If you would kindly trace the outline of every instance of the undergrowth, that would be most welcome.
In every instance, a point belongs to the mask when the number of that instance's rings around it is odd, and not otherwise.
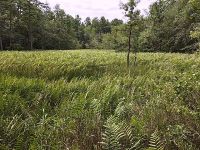
[[[195,150],[200,149],[200,69],[200,59],[199,55],[148,53],[139,53],[137,66],[131,66],[129,72],[126,67],[125,53],[117,53],[109,51],[102,51],[92,50],[82,51],[73,51],[25,52],[0,52],[0,149],[28,149],[35,150],[33,149],[88,150],[150,150],[154,149],[163,150]]]

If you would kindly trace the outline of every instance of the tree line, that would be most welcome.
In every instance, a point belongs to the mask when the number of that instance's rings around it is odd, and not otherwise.
[[[87,17],[84,21],[78,15],[74,17],[67,13],[57,5],[52,10],[48,4],[43,3],[38,0],[0,0],[0,50],[27,50],[40,49],[44,50],[57,49],[61,50],[64,49],[103,49],[126,50],[130,47],[127,43],[130,43],[132,50],[150,52],[154,51],[175,52],[192,52],[197,50],[198,48],[200,37],[200,4],[199,0],[158,0],[150,6],[150,10],[147,15],[143,15],[138,10],[134,12],[131,25],[131,37],[130,34],[130,26],[129,22],[124,22],[121,20],[116,18],[111,21],[102,16],[101,18],[93,18]]]

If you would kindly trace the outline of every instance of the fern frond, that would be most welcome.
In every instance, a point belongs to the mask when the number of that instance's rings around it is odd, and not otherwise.
[[[160,150],[164,150],[164,146],[165,148],[164,143],[161,139],[160,136],[159,136],[157,131],[155,131],[151,136],[149,142],[149,149]]]
[[[116,124],[116,117],[115,119],[112,115],[107,121],[105,126],[103,127],[105,127],[105,131],[102,135],[102,140],[101,145],[102,143],[102,148],[105,150],[111,150],[115,149],[116,150],[120,150],[121,148],[120,139],[124,136],[122,132],[120,130],[120,126]]]
[[[14,148],[15,146],[15,150],[19,150],[23,149],[23,140],[20,138],[18,138],[16,142]]]
[[[124,122],[120,122],[119,120],[120,119],[113,116],[111,116],[107,121],[105,126],[105,130],[103,134],[102,135],[102,141],[101,143],[103,147],[103,149],[107,150],[112,149],[118,150],[119,149],[128,149],[132,150],[129,148],[132,147],[135,142],[133,131],[131,126]]]
[[[127,149],[129,150],[140,150],[145,148],[148,144],[148,139],[145,137],[144,137],[140,139],[135,143],[134,144],[131,148]]]
[[[124,102],[124,99],[121,99],[121,103],[120,101],[115,110],[115,111],[114,115],[121,120],[127,120],[128,121],[132,115],[132,107],[131,103],[128,103]]]

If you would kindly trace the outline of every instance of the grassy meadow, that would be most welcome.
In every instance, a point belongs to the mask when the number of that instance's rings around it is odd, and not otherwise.
[[[107,150],[150,150],[154,149],[179,150],[196,150],[200,149],[200,54],[194,54],[140,53],[139,52],[137,66],[131,66],[129,71],[126,66],[126,53],[116,53],[112,51],[84,50],[78,50],[74,51],[51,51],[29,52],[0,52],[0,149],[5,150],[15,149],[20,150]]]

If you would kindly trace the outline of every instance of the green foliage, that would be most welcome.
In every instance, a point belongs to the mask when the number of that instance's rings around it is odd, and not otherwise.
[[[134,142],[134,137],[133,130],[131,126],[126,124],[125,122],[121,122],[118,120],[120,119],[113,116],[112,116],[108,118],[104,127],[105,129],[104,133],[102,135],[102,140],[101,145],[102,143],[102,148],[106,150],[119,149],[117,150],[126,149],[131,149],[132,146]]]
[[[194,150],[199,149],[200,142],[199,129],[199,111],[200,105],[199,100],[200,96],[199,92],[200,88],[199,78],[200,78],[199,66],[200,60],[197,54],[184,54],[138,53],[138,64],[136,67],[130,66],[130,73],[127,72],[124,53],[117,53],[110,51],[87,50],[83,51],[78,50],[76,51],[16,52],[2,52],[0,57],[0,144],[1,149],[103,149],[107,149],[111,148],[136,150],[149,148],[149,143],[154,144],[153,148],[159,148],[158,143],[163,143],[166,149],[177,149],[175,148]],[[131,60],[134,58],[131,54]]]
[[[120,51],[128,49],[127,48],[128,37],[125,35],[126,27],[123,25],[115,27],[112,28],[112,32],[107,34],[104,34],[102,37],[102,48],[105,49],[112,49]]]
[[[194,31],[191,31],[191,37],[197,39],[199,43],[199,50],[200,48],[200,24],[198,24]]]
[[[149,148],[146,150],[164,150],[164,145],[159,136],[157,131],[155,131],[151,136],[149,142]]]
[[[114,118],[112,117],[108,119],[105,126],[105,132],[102,136],[102,141],[103,139],[102,146],[103,144],[103,149],[108,150],[117,149],[115,150],[120,150],[121,145],[119,141],[123,138],[123,133],[121,131],[120,126],[115,123],[116,122]]]
[[[171,0],[167,1],[163,0],[159,0],[152,4],[150,8],[150,12],[149,16],[148,16],[145,21],[146,25],[145,31],[141,32],[139,39],[140,39],[140,48],[145,50],[143,51],[150,51],[185,52],[192,52],[196,50],[197,50],[197,41],[193,39],[190,38],[190,31],[192,31],[194,27],[199,21],[199,12],[197,7],[198,3],[194,1],[185,0],[181,0],[175,1]]]
[[[1,0],[0,3],[1,10],[0,11],[0,50],[30,50],[34,49],[36,50],[40,49],[44,50],[55,49],[63,50],[70,49],[113,49],[119,51],[124,51],[128,49],[127,43],[128,39],[126,35],[130,34],[130,24],[132,27],[132,34],[130,44],[132,47],[132,51],[158,52],[185,52],[192,53],[198,49],[199,41],[198,37],[197,37],[200,19],[200,4],[198,0],[176,0],[178,1],[170,0],[169,1],[163,0],[156,0],[150,7],[149,14],[143,16],[139,11],[135,10],[136,6],[139,2],[138,0],[130,0],[125,4],[121,4],[121,7],[124,11],[126,17],[128,17],[128,21],[124,22],[118,19],[108,20],[103,16],[99,18],[94,18],[92,19],[88,17],[83,21],[78,15],[74,17],[67,13],[57,5],[52,9],[46,4],[39,1],[41,0]]]

